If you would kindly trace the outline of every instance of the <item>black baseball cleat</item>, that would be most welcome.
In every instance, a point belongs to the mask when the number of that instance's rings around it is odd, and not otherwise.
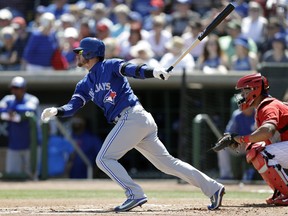
[[[211,205],[208,206],[208,209],[211,210],[215,210],[219,208],[220,205],[221,207],[222,199],[222,198],[225,193],[225,188],[223,185],[219,190],[215,192],[213,196],[210,198],[211,202]]]
[[[124,212],[129,211],[134,208],[138,206],[140,206],[140,207],[145,203],[147,202],[147,197],[143,197],[145,198],[135,199],[128,199],[121,205],[114,208],[114,211],[117,212]]]

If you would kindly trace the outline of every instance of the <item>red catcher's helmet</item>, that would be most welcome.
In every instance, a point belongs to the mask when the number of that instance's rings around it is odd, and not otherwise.
[[[254,73],[256,74],[251,74],[244,76],[238,80],[235,89],[241,91],[240,93],[235,95],[235,98],[238,106],[240,110],[244,110],[250,107],[258,96],[263,95],[268,95],[267,92],[269,88],[269,86],[267,78],[263,76],[259,73]]]

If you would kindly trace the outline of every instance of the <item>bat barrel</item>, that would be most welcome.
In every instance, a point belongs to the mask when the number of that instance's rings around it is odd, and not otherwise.
[[[206,37],[209,33],[215,29],[217,25],[223,21],[235,8],[235,6],[231,3],[229,3],[218,15],[207,27],[202,33],[200,33],[196,40],[194,40],[193,44],[183,53],[178,58],[173,65],[169,67],[166,71],[168,72],[172,71],[179,62],[196,46],[200,43],[202,39]]]
[[[207,27],[203,32],[199,34],[198,38],[200,41],[206,37],[209,33],[215,29],[217,25],[218,25],[232,12],[235,8],[235,6],[231,3],[229,3],[225,8]]]

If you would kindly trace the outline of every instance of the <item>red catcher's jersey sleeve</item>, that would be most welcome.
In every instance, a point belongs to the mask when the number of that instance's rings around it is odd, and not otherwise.
[[[271,123],[275,125],[277,130],[278,131],[288,125],[288,106],[283,103],[283,102],[278,100],[274,98],[266,98],[259,106],[257,110],[256,116],[256,120],[257,126],[258,127],[266,123]],[[288,139],[288,130],[287,130],[280,134],[281,141],[287,141]]]

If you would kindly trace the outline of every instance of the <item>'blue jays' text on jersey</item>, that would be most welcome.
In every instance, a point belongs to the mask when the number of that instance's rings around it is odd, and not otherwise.
[[[120,59],[109,59],[97,63],[93,66],[89,72],[82,80],[77,83],[76,88],[73,94],[71,100],[67,104],[62,106],[61,109],[63,112],[63,116],[71,116],[89,101],[91,100],[102,109],[106,118],[109,123],[112,123],[119,113],[120,114],[123,109],[130,106],[134,106],[138,101],[137,96],[133,92],[127,79],[127,78],[124,76],[132,77],[141,79],[145,79],[144,72],[148,65],[141,66],[140,70],[137,70],[137,65],[131,64],[127,64],[125,71],[125,76],[121,73],[121,66],[123,65],[124,61]]]

